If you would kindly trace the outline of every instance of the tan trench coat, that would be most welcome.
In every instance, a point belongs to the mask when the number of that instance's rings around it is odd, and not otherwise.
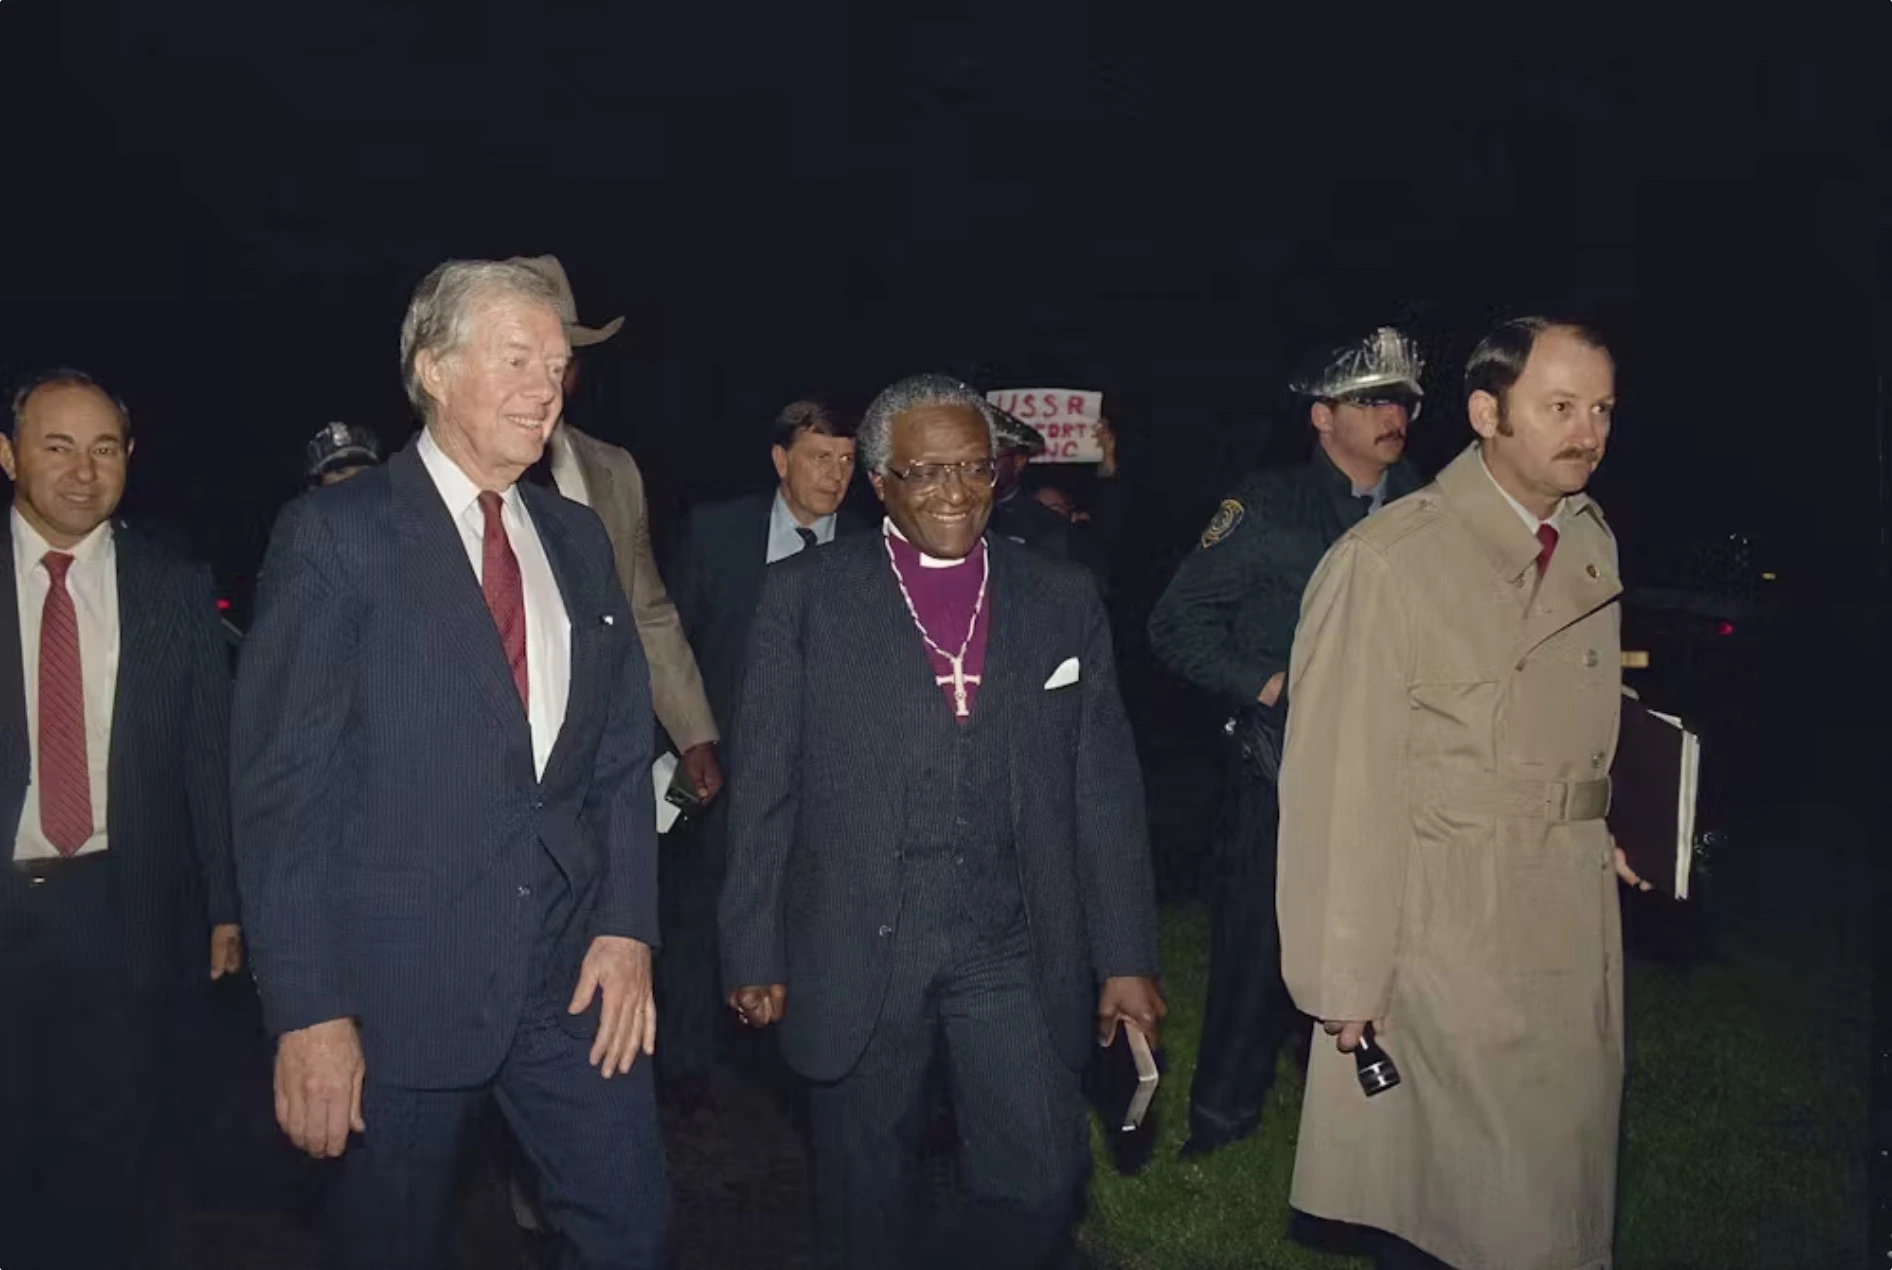
[[[1316,1032],[1291,1197],[1297,1210],[1390,1231],[1462,1270],[1562,1270],[1610,1265],[1623,1046],[1619,902],[1604,814],[1620,704],[1619,584],[1614,541],[1595,503],[1580,495],[1565,502],[1559,544],[1541,583],[1535,573],[1538,543],[1490,478],[1473,446],[1427,487],[1364,521],[1334,547],[1309,585],[1293,650],[1281,810],[1278,900],[1285,979],[1299,1007],[1320,1020],[1378,1020],[1381,1039],[1403,1075],[1403,1085],[1369,1100],[1358,1086],[1353,1059]]]

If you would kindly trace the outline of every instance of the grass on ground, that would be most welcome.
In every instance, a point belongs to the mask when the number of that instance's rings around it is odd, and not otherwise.
[[[1628,986],[1630,1066],[1625,1098],[1617,1263],[1620,1270],[1831,1270],[1864,1264],[1868,976],[1864,970],[1864,901],[1855,901],[1822,922],[1774,916],[1803,906],[1761,903],[1748,921],[1724,924],[1706,955],[1688,964],[1631,964]],[[1290,1239],[1288,1198],[1301,1093],[1299,1069],[1285,1057],[1258,1134],[1199,1163],[1178,1160],[1207,980],[1208,921],[1199,906],[1165,911],[1163,925],[1165,977],[1171,1008],[1164,1038],[1168,1067],[1160,1094],[1157,1155],[1143,1173],[1127,1178],[1113,1171],[1096,1137],[1097,1166],[1083,1242],[1093,1258],[1117,1270],[1338,1270],[1367,1263],[1314,1250]]]

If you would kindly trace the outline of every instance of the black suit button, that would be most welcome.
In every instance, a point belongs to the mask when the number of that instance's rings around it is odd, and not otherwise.
[[[886,938],[892,935],[894,928],[890,925],[881,925],[878,930],[879,937]]]
[[[530,887],[522,885],[517,887],[517,894],[521,899],[530,898],[532,892]]]
[[[544,810],[544,802],[541,800],[534,800],[531,805],[531,809],[536,812]]]

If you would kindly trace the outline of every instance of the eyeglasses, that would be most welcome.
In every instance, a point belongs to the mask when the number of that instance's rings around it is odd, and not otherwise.
[[[1424,399],[1404,392],[1367,392],[1328,400],[1330,405],[1349,405],[1365,409],[1390,405],[1405,408],[1411,420],[1416,420],[1422,409]]]
[[[928,463],[911,464],[904,469],[888,467],[886,472],[919,491],[935,490],[944,486],[950,477],[957,477],[962,486],[970,490],[990,488],[994,483],[996,475],[995,462],[989,458],[954,464]]]

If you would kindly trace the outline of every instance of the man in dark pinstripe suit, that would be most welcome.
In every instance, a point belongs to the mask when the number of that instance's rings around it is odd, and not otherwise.
[[[929,1264],[909,1234],[907,1172],[922,1126],[924,1076],[937,1047],[945,1051],[970,1206],[959,1228],[927,1249],[943,1264],[1035,1267],[1054,1262],[1065,1247],[1089,1156],[1079,1075],[1096,1043],[1127,1021],[1153,1034],[1165,1009],[1156,985],[1156,923],[1139,768],[1118,693],[1105,613],[1086,571],[984,533],[994,490],[992,414],[974,389],[942,376],[918,376],[890,387],[870,406],[859,434],[861,454],[888,514],[883,528],[771,566],[754,623],[734,734],[727,877],[719,915],[729,1004],[753,1027],[781,1023],[785,1057],[811,1084],[820,1244],[824,1265],[871,1270]]]
[[[240,665],[233,734],[233,804],[239,877],[268,1025],[277,1036],[277,1116],[292,1140],[315,1156],[345,1156],[333,1226],[341,1266],[390,1270],[438,1264],[456,1151],[474,1112],[494,1097],[540,1174],[543,1213],[568,1246],[562,1266],[617,1270],[661,1264],[666,1185],[647,1056],[655,1041],[649,958],[656,939],[655,816],[649,773],[653,725],[647,665],[603,528],[591,511],[517,479],[537,459],[559,415],[567,346],[549,283],[519,265],[452,261],[420,283],[402,329],[403,376],[426,426],[416,443],[380,468],[292,503],[279,522],[263,571],[257,616]]]
[[[227,785],[229,677],[208,571],[175,556],[161,541],[114,521],[132,450],[129,411],[88,376],[64,369],[37,376],[18,389],[0,448],[0,464],[13,484],[12,507],[0,513],[0,551],[8,570],[0,589],[0,821],[12,836],[0,851],[0,1264],[12,1270],[126,1266],[135,1254],[154,1105],[160,1104],[162,1023],[178,1007],[181,974],[203,975],[207,941],[211,979],[241,967]]]

